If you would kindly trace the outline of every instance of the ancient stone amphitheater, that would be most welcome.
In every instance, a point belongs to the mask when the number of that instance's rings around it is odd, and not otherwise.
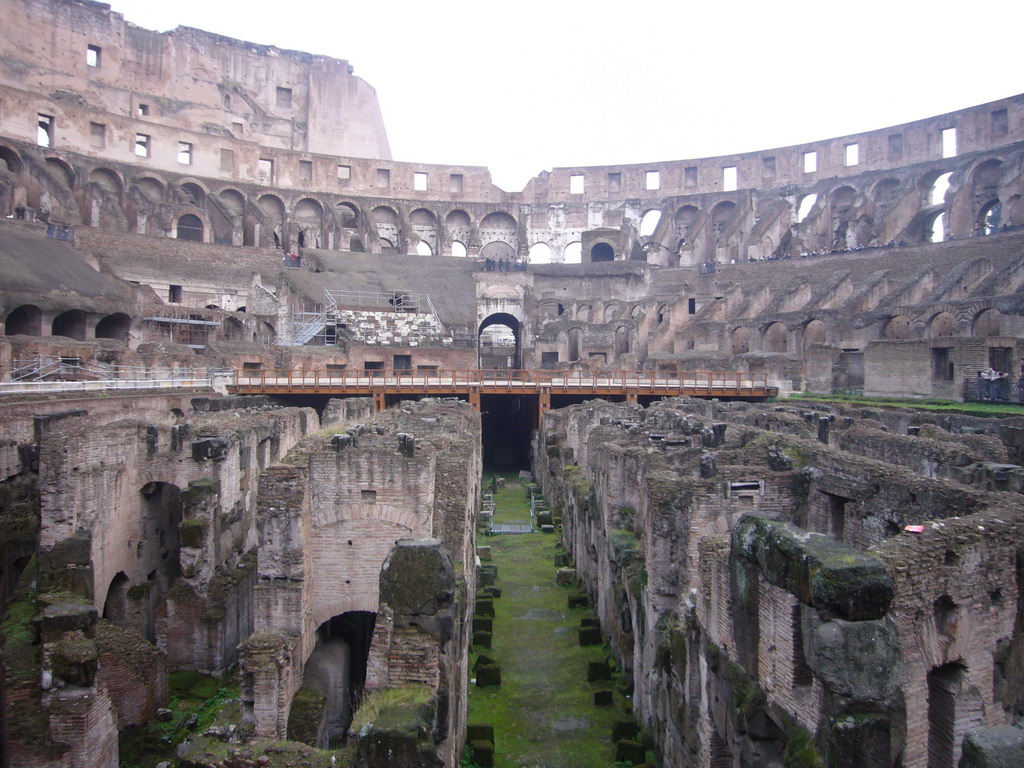
[[[512,193],[495,186],[486,167],[393,162],[375,92],[342,60],[243,42],[187,27],[153,33],[92,0],[0,0],[0,554],[3,765],[20,768],[117,768],[120,739],[166,712],[169,672],[240,676],[237,720],[187,742],[298,738],[317,748],[339,743],[364,697],[402,685],[430,691],[430,713],[415,729],[354,732],[356,765],[458,766],[466,737],[467,659],[479,568],[476,539],[483,465],[529,470],[561,520],[560,532],[660,765],[694,768],[844,767],[938,768],[1024,765],[1024,418],[769,399],[808,392],[1018,402],[1024,364],[1024,95],[862,134],[745,154],[639,165],[554,168]],[[166,765],[211,765],[170,740]],[[228,754],[219,765],[256,765]]]

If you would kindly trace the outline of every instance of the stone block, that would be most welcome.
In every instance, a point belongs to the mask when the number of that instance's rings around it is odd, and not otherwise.
[[[617,742],[616,747],[616,754],[615,761],[618,763],[627,763],[633,765],[640,765],[644,763],[646,751],[644,745],[638,742],[630,740],[622,740]]]
[[[1017,768],[1024,765],[1024,729],[1009,725],[1004,725],[969,733],[964,737],[962,748],[962,754],[958,768]]]
[[[891,722],[884,714],[853,714],[830,719],[829,726],[829,766],[836,768],[861,768],[862,766],[891,765]],[[1022,765],[1018,762],[1011,765]]]
[[[596,617],[585,617],[580,620],[580,628],[592,627],[600,628],[600,620]]]
[[[540,528],[541,532],[545,534],[555,534],[555,529],[553,525],[541,525]]]
[[[542,526],[547,525],[553,525],[552,516],[550,512],[539,512],[537,515],[537,521],[538,525]]]
[[[489,649],[492,647],[493,632],[488,631],[473,631],[472,642],[473,645]]]
[[[502,594],[502,590],[501,587],[495,586],[489,586],[484,588],[484,593],[492,598],[500,598]]]
[[[607,661],[603,661],[588,662],[587,677],[588,682],[595,682],[611,680],[611,669]]]
[[[472,630],[474,633],[480,631],[493,632],[493,617],[486,617],[477,615],[473,617]]]
[[[490,664],[478,664],[476,671],[476,685],[479,687],[501,686],[501,674],[499,665],[492,663]]]
[[[469,742],[472,762],[481,768],[493,768],[494,762],[494,747],[493,742],[482,740],[473,740]]]
[[[484,617],[493,617],[495,614],[494,604],[493,599],[477,599],[476,604],[476,615]]]
[[[569,566],[569,559],[567,553],[561,552],[563,553],[556,553],[554,560],[554,564],[557,568],[561,568]]]
[[[486,741],[493,745],[495,743],[494,730],[494,726],[487,724],[467,724],[467,740],[471,742],[474,741]]]
[[[57,641],[65,632],[88,630],[95,622],[99,613],[94,606],[82,603],[57,603],[47,606],[33,621],[38,627],[41,638],[44,643]]]
[[[576,570],[573,568],[560,568],[556,573],[556,583],[561,586],[570,585],[576,583],[577,577]]]
[[[602,639],[600,629],[595,627],[586,627],[578,630],[579,645],[586,646],[601,645]]]
[[[593,695],[593,703],[597,706],[613,706],[613,692],[610,690],[602,690],[600,691],[595,691]]]
[[[869,555],[836,542],[822,534],[806,531],[788,523],[747,515],[738,522],[732,533],[732,550],[735,555],[757,566],[764,578],[770,583],[789,591],[802,602],[817,609],[853,621],[879,619],[887,613],[893,596],[892,579],[880,561]]]
[[[490,562],[492,559],[492,550],[490,546],[477,546],[477,554],[482,562]]]
[[[399,539],[386,558],[381,570],[380,581],[380,600],[399,614],[421,614],[434,615],[451,605],[455,597],[455,583],[454,572],[449,555],[439,539]]]
[[[588,601],[587,596],[583,593],[575,593],[569,595],[567,601],[568,607],[569,609],[580,608],[584,608],[588,607]]]
[[[639,734],[639,727],[634,719],[618,719],[613,722],[612,729],[612,740],[616,742],[623,740],[635,740]]]

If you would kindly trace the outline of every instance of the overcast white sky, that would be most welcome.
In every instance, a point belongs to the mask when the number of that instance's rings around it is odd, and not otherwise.
[[[1022,0],[991,0],[985,3],[861,0],[845,3],[826,0],[676,2],[584,0],[520,0],[504,3],[462,0],[291,2],[200,0],[110,0],[113,9],[140,26],[163,31],[184,25],[255,42],[347,59],[377,91],[395,160],[488,166],[498,187],[519,192],[531,176],[556,166],[621,164],[711,156],[802,143],[906,122],[1024,92],[1024,69],[1020,56],[1024,9]]]

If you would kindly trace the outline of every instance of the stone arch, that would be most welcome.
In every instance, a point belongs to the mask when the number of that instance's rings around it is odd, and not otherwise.
[[[573,241],[568,243],[563,250],[563,263],[582,263],[582,241]]]
[[[811,193],[801,196],[798,200],[795,215],[795,223],[799,224],[805,221],[812,211],[817,202],[817,194]]]
[[[589,322],[591,317],[592,307],[590,304],[582,304],[577,307],[575,318],[582,322]]]
[[[659,209],[648,209],[641,217],[638,229],[638,233],[640,237],[649,237],[653,236],[656,229],[661,220],[662,214]]]
[[[827,326],[821,319],[813,319],[804,325],[802,333],[802,343],[804,354],[806,354],[810,347],[815,344],[822,344],[826,343],[827,335]]]
[[[24,168],[24,163],[19,153],[10,147],[0,143],[0,163],[4,164],[0,167],[0,171],[5,170],[13,174],[20,175]]]
[[[225,341],[246,341],[244,324],[236,317],[226,317],[222,326],[223,337]]]
[[[60,181],[62,185],[71,190],[74,186],[76,175],[72,167],[62,159],[54,157],[47,157],[45,160],[46,166],[51,172],[51,176]]]
[[[86,324],[87,318],[84,311],[77,309],[70,309],[55,316],[51,325],[51,336],[61,336],[74,339],[80,341],[84,341],[86,334]]]
[[[726,200],[718,203],[712,210],[712,215],[713,234],[716,242],[726,230],[733,221],[737,212],[737,207],[734,202]]]
[[[1002,328],[1001,318],[1002,316],[1000,310],[993,308],[989,308],[983,310],[976,315],[972,324],[972,335],[978,337],[1000,336]]]
[[[201,218],[193,213],[187,213],[180,216],[176,222],[175,229],[177,239],[192,242],[205,242],[205,227]]]
[[[499,242],[507,244],[512,250],[514,256],[518,249],[518,225],[516,219],[509,213],[502,211],[495,211],[486,215],[481,222],[479,228],[480,240],[484,247],[493,242]]]
[[[911,335],[911,324],[909,319],[903,315],[897,315],[892,317],[886,322],[882,332],[882,338],[888,340],[902,340],[909,339]]]
[[[181,183],[176,188],[175,193],[179,203],[192,206],[205,212],[206,206],[207,192],[205,188],[198,183],[193,181]]]
[[[211,229],[214,242],[226,245],[238,245],[245,244],[244,226],[246,206],[245,198],[238,190],[231,188],[226,188],[217,193],[211,193],[208,197]]]
[[[939,312],[932,317],[929,322],[929,337],[933,338],[953,336],[955,334],[956,322],[955,318],[949,312]]]
[[[982,234],[991,234],[998,231],[1002,216],[1002,208],[999,196],[999,189],[1002,161],[995,159],[989,159],[977,165],[971,174],[971,178],[973,197],[972,202],[974,209],[976,231]]]
[[[933,169],[922,175],[919,181],[919,188],[922,194],[922,207],[935,206],[945,206],[945,198],[952,172],[941,169]]]
[[[497,359],[495,355],[487,356],[484,351],[484,331],[493,326],[504,326],[510,329],[514,338],[514,350],[510,367],[514,369],[522,368],[521,359],[522,337],[521,322],[514,316],[507,313],[494,313],[486,318],[479,324],[477,336],[478,340],[478,364],[480,368],[495,367],[503,367],[494,365],[485,365],[485,361]]]
[[[430,253],[423,254],[421,249],[417,246],[417,252],[423,255],[427,255],[438,253],[440,243],[438,221],[436,214],[431,210],[424,208],[420,208],[413,211],[409,216],[409,222],[412,235],[429,248]]]
[[[121,200],[124,188],[124,184],[120,175],[116,172],[108,168],[102,167],[97,167],[90,172],[89,177],[89,181],[90,185],[100,188],[106,195],[111,196],[118,201]]]
[[[468,250],[464,242],[457,240],[453,240],[452,243],[451,255],[454,257],[464,258],[468,256]]]
[[[598,242],[593,245],[590,254],[590,260],[592,263],[601,262],[610,262],[615,260],[615,254],[613,246],[606,242]]]
[[[12,310],[5,318],[5,335],[10,336],[16,335],[41,336],[42,332],[42,314],[40,308],[34,305],[21,305]]]
[[[281,198],[273,194],[264,194],[257,199],[257,206],[261,220],[261,224],[258,237],[254,234],[254,244],[263,247],[270,247],[283,248],[285,244],[285,206]]]
[[[100,319],[95,328],[94,334],[96,338],[114,339],[127,344],[129,340],[130,324],[131,321],[129,315],[122,313],[114,313]]]
[[[469,215],[465,210],[457,209],[448,213],[445,220],[445,226],[449,228],[469,230],[471,226],[471,220]]]
[[[789,332],[786,326],[780,322],[775,322],[768,325],[764,330],[762,334],[761,343],[762,351],[772,353],[784,353],[788,352],[788,342]]]
[[[137,177],[132,183],[132,186],[147,203],[154,205],[158,205],[164,202],[166,191],[166,186],[164,182],[157,178],[152,176]]]
[[[497,262],[514,260],[516,256],[516,252],[511,244],[501,241],[492,241],[483,246],[481,250],[481,257],[492,260]]]
[[[900,185],[899,179],[888,177],[880,180],[873,186],[871,193],[872,199],[877,209],[887,211],[893,208],[897,204]]]
[[[627,354],[630,352],[629,326],[625,325],[620,325],[615,328],[614,339],[614,352],[615,356]]]
[[[358,227],[359,215],[359,210],[357,206],[350,202],[344,201],[336,204],[335,211],[341,227],[349,229],[354,229]]]
[[[612,301],[613,302],[607,302],[603,310],[602,319],[602,323],[608,323],[620,318],[623,315],[624,307],[621,303]]]
[[[731,353],[734,355],[744,354],[750,351],[752,332],[747,326],[740,326],[733,329],[731,336]]]
[[[397,212],[389,206],[381,205],[373,209],[371,213],[371,220],[381,248],[385,252],[397,252],[399,244],[399,218]]]
[[[550,263],[552,251],[551,247],[546,242],[539,242],[532,245],[530,248],[528,259],[530,263]]]
[[[309,197],[298,200],[293,210],[293,217],[296,227],[295,242],[298,247],[313,248],[320,248],[322,243],[324,209],[320,202]]]

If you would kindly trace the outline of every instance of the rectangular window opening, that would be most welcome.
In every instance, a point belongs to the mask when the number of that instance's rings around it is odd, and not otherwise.
[[[450,174],[449,187],[450,193],[459,195],[463,193],[464,183],[464,179],[462,174]]]
[[[645,179],[645,190],[660,190],[660,172],[656,170],[651,170],[646,172]]]
[[[140,103],[137,107],[137,116],[149,116],[149,105],[145,103]]]
[[[733,166],[723,168],[723,191],[734,191],[737,189],[738,181],[737,167]]]
[[[772,157],[762,157],[762,174],[767,177],[776,175],[776,159],[773,155]]]
[[[37,116],[38,123],[37,138],[37,145],[44,147],[51,147],[53,143],[53,138],[54,116],[40,113]]]
[[[234,171],[235,167],[235,158],[233,149],[222,148],[220,151],[220,171]]]
[[[803,152],[803,173],[814,173],[817,169],[817,151]]]
[[[182,300],[182,296],[183,290],[181,285],[170,285],[168,291],[168,301],[171,303],[180,303]]]
[[[585,178],[583,174],[574,174],[570,176],[570,194],[583,194],[585,187]]]
[[[696,299],[691,297],[687,299],[688,309],[688,314],[692,315],[696,313]]]
[[[149,157],[151,149],[150,136],[145,134],[137,133],[135,139],[134,152],[136,156],[143,157]]]
[[[427,191],[428,174],[424,172],[414,172],[413,179],[413,187],[414,191]]]
[[[376,498],[377,494],[376,490],[364,489],[360,491],[361,501],[367,503],[376,503]]]
[[[232,122],[232,131],[235,135],[240,136],[244,134],[244,123],[239,121]]]
[[[621,191],[621,172],[609,172],[608,177],[608,193],[617,193]]]
[[[87,66],[92,67],[99,67],[101,63],[101,47],[94,45],[87,45],[86,58]]]
[[[957,140],[956,127],[943,129],[941,133],[942,153],[943,158],[955,157],[957,153]]]
[[[258,362],[243,362],[243,370],[248,371],[259,371],[262,367],[262,363],[257,361]]]
[[[891,134],[888,138],[889,159],[897,159],[903,156],[903,134]]]
[[[300,160],[298,169],[299,173],[299,181],[302,182],[308,183],[312,182],[313,172],[313,165],[312,161],[306,160]]]
[[[692,167],[684,167],[684,187],[691,188],[698,186],[698,168],[694,166]]]
[[[292,107],[292,91],[290,88],[280,87],[276,87],[276,107],[284,109],[288,109]]]
[[[859,165],[859,143],[852,143],[845,145],[845,155],[844,162],[847,167]]]
[[[274,163],[273,159],[265,158],[260,158],[258,162],[258,182],[266,185],[274,183]]]
[[[392,366],[394,370],[410,370],[413,368],[412,363],[412,355],[405,355],[395,354],[393,357],[393,361]]]
[[[390,187],[390,170],[388,169],[378,168],[376,175],[376,188],[385,189]]]
[[[351,166],[343,164],[339,164],[337,167],[337,179],[342,182],[348,182],[351,178]]]
[[[103,149],[106,145],[106,125],[94,122],[90,122],[90,138],[91,146],[96,149]]]
[[[1002,136],[1008,134],[1008,113],[1006,108],[992,111],[992,128],[994,136]]]
[[[178,142],[177,155],[177,160],[178,164],[191,165],[192,163],[193,144],[186,142]]]
[[[951,348],[947,347],[937,347],[932,349],[933,377],[940,380],[952,381],[954,377],[954,373],[953,364],[950,358]]]

